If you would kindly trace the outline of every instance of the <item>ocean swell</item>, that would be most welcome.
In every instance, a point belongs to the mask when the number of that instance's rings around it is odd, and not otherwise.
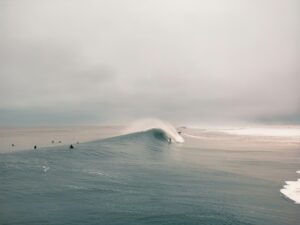
[[[171,142],[181,143],[185,142],[182,136],[178,134],[178,133],[174,126],[173,127],[170,123],[156,119],[142,119],[144,120],[140,120],[133,123],[124,130],[123,134],[128,134],[144,132],[152,130],[154,131],[154,134],[160,135],[164,137]]]

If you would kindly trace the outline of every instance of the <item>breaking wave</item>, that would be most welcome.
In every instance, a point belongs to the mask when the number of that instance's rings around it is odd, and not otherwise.
[[[142,119],[144,120],[140,120],[133,123],[124,130],[123,134],[141,133],[142,132],[152,131],[155,137],[161,137],[169,141],[179,143],[183,143],[184,141],[183,137],[179,134],[174,126],[167,122],[159,120],[160,119]]]

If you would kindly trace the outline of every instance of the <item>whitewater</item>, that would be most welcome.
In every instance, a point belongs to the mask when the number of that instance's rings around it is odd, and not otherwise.
[[[300,179],[296,180],[298,181],[285,181],[286,185],[283,186],[283,189],[280,190],[281,193],[285,195],[285,196],[293,201],[297,204],[300,204]],[[297,171],[298,174],[300,174],[300,171]]]
[[[123,133],[126,134],[141,132],[150,131],[148,130],[156,129],[162,131],[164,135],[165,133],[166,138],[171,140],[171,141],[179,143],[183,143],[184,141],[183,137],[181,136],[173,125],[168,122],[157,119],[153,119],[151,118],[149,119],[142,119],[134,122],[125,129]]]

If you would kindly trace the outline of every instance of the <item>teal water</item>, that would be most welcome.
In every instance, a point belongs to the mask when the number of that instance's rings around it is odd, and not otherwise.
[[[191,157],[209,155],[209,158],[219,157],[223,152],[204,149],[199,146],[188,150],[185,145],[169,144],[160,132],[154,131],[128,135],[76,145],[74,150],[64,146],[55,147],[12,153],[0,154],[0,224],[31,225],[101,224],[105,225],[116,224],[169,224],[236,225],[240,224],[249,225],[295,225],[300,223],[300,208],[280,195],[279,191],[283,182],[257,178],[241,173],[232,173],[222,169],[222,164],[216,164],[215,168],[208,166],[204,163],[195,165],[187,160],[181,160],[177,153],[191,154]],[[296,166],[288,162],[280,165],[283,169],[295,170]],[[243,167],[246,159],[235,159],[236,168]],[[272,170],[276,165],[267,162],[264,166],[266,170]],[[261,166],[261,162],[257,162],[257,166]],[[256,162],[251,161],[255,168]],[[300,156],[297,151],[295,157]]]

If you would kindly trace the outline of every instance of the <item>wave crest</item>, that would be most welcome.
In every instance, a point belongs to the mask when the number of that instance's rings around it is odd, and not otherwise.
[[[143,132],[151,130],[160,130],[168,137],[166,138],[170,138],[172,142],[183,143],[184,139],[178,133],[174,126],[167,122],[159,120],[160,119],[142,119],[144,120],[139,120],[134,122],[124,130],[124,134],[128,134],[135,133]]]

